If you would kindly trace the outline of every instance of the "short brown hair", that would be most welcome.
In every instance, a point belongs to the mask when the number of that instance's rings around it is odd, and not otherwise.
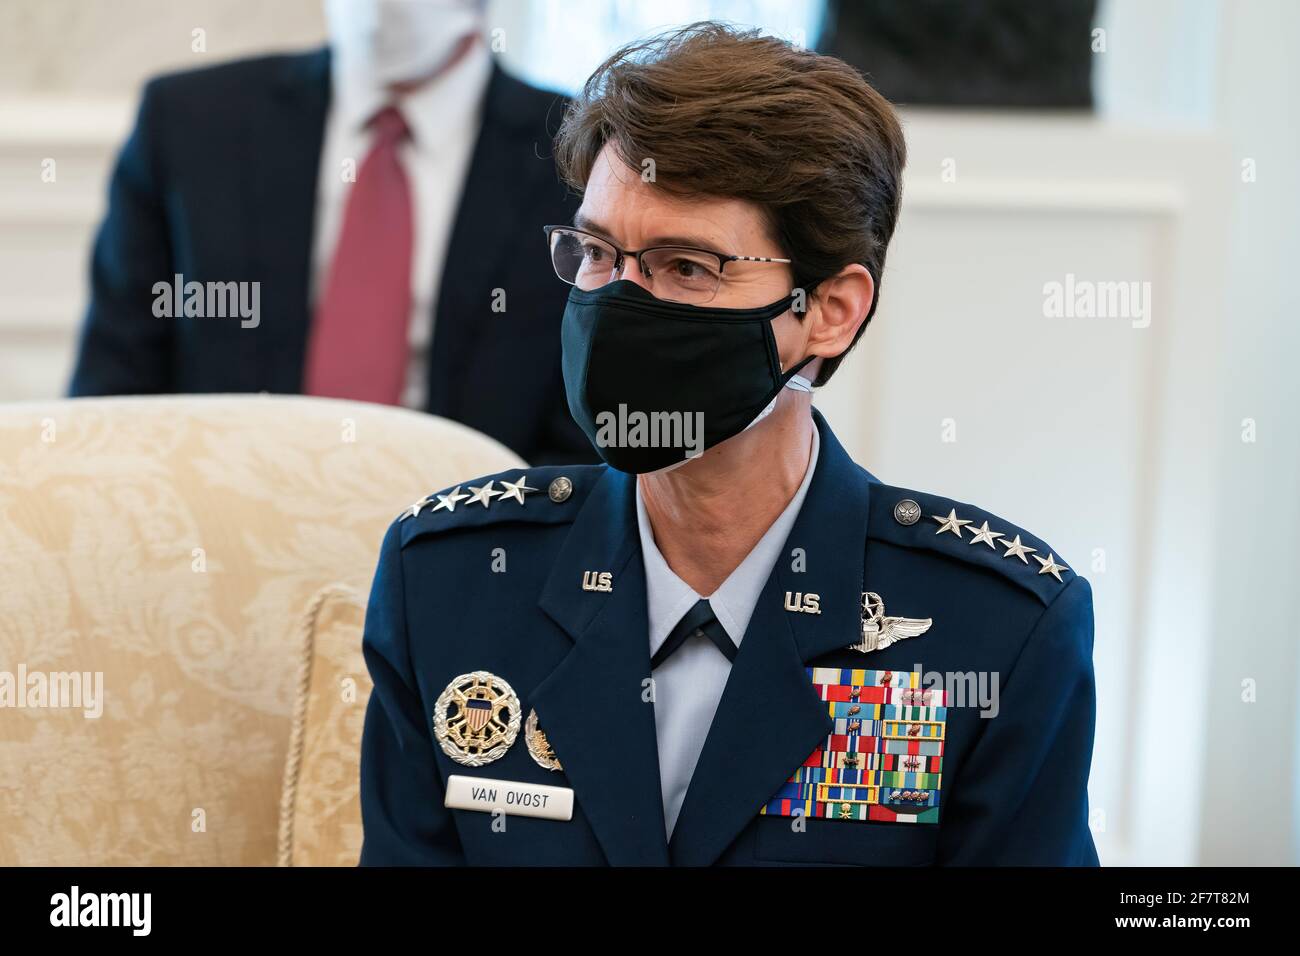
[[[811,290],[851,262],[865,265],[878,289],[866,319],[875,314],[886,250],[898,219],[905,152],[902,130],[892,107],[856,70],[838,59],[797,48],[779,39],[706,21],[622,47],[597,68],[568,108],[556,140],[556,160],[563,178],[581,193],[601,148],[608,142],[623,161],[639,172],[644,158],[654,158],[655,186],[677,195],[710,195],[750,200],[764,209],[775,239],[792,260],[796,287]],[[816,384],[827,381],[843,357],[824,360]]]

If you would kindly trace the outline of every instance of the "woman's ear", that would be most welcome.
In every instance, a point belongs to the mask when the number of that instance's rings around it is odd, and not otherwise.
[[[843,354],[853,342],[858,330],[866,318],[874,301],[875,283],[866,267],[859,263],[852,263],[820,284],[815,297],[811,301],[807,319],[809,323],[807,352],[827,359]]]

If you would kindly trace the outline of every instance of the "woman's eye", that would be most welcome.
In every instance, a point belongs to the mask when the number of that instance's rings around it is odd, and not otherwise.
[[[670,271],[675,277],[685,280],[699,280],[705,278],[710,272],[700,263],[690,259],[680,258],[672,261],[669,267]]]

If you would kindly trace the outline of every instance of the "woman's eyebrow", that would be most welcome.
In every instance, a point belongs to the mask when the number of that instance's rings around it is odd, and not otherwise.
[[[721,255],[714,241],[697,235],[669,235],[655,237],[646,243],[646,247],[667,246],[682,246],[695,248]],[[609,230],[579,211],[574,218],[574,227],[593,233],[609,240],[617,245]]]
[[[600,224],[579,211],[574,215],[574,226],[579,229],[593,233],[609,239],[613,241],[612,233]]]
[[[685,235],[686,236],[658,236],[648,245],[653,246],[680,246],[693,248],[719,255],[724,255],[717,250],[717,244],[710,240],[702,237]]]

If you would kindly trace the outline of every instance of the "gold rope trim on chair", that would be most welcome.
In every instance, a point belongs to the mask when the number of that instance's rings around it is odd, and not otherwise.
[[[292,866],[294,826],[299,779],[301,769],[315,653],[314,643],[317,620],[328,599],[336,597],[359,603],[359,597],[353,589],[337,583],[321,588],[310,600],[307,611],[299,619],[296,645],[301,649],[291,730],[285,766],[280,806],[280,821],[277,845],[277,866],[285,867]]]

